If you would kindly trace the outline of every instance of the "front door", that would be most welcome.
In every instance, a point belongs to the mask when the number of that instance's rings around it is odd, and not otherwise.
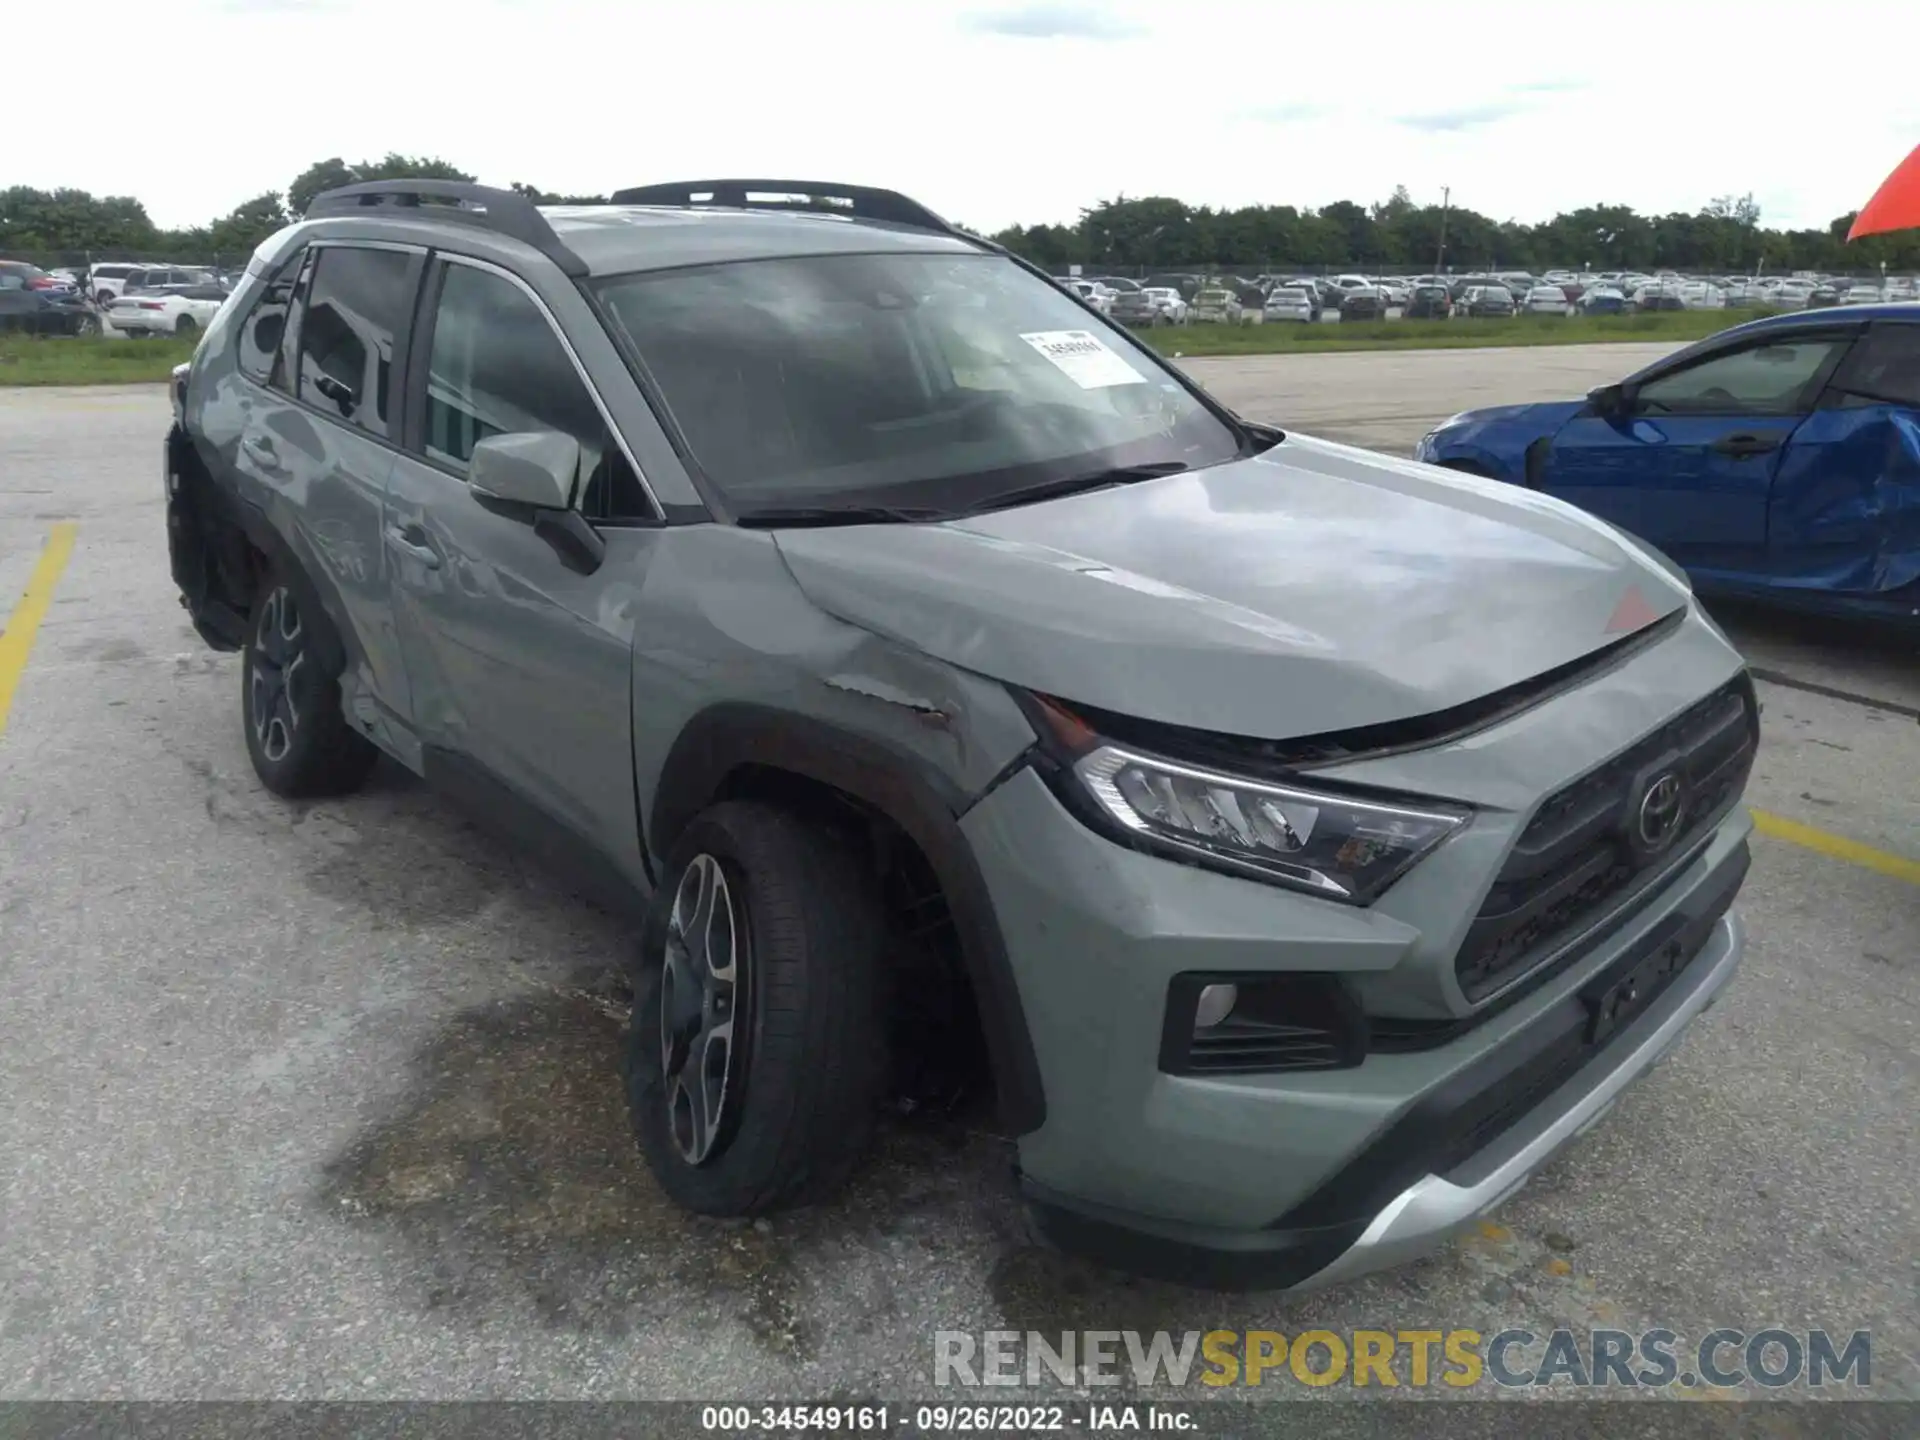
[[[634,789],[631,696],[634,619],[648,562],[662,532],[650,522],[636,473],[545,309],[520,282],[493,268],[449,258],[436,262],[416,344],[425,348],[411,370],[416,431],[392,474],[383,538],[393,580],[391,595],[428,768],[456,788],[495,789],[528,804],[644,884]],[[603,562],[590,572],[535,528],[532,516],[474,497],[465,475],[475,443],[493,434],[556,430],[579,439],[583,456],[573,504],[594,521],[607,545]]]
[[[1691,569],[1749,573],[1765,566],[1772,482],[1783,453],[1847,342],[1844,337],[1764,339],[1676,366],[1629,387],[1624,408],[1613,414],[1580,413],[1555,435],[1535,481],[1540,488],[1620,526]]]

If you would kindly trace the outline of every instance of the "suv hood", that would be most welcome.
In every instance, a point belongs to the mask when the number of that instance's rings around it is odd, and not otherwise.
[[[1471,701],[1583,656],[1687,604],[1686,588],[1619,533],[1555,500],[1471,476],[1293,435],[1264,454],[1224,465],[944,523],[785,530],[775,539],[803,593],[831,615],[985,676],[1141,719],[1280,740],[1411,718]]]

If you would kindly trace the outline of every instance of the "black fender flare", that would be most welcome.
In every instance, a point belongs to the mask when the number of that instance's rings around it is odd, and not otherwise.
[[[316,640],[319,656],[331,676],[344,675],[349,661],[348,644],[340,619],[341,608],[323,590],[314,569],[273,522],[264,509],[247,498],[235,497],[231,508],[235,520],[248,540],[268,561],[292,591],[303,615],[322,617],[324,623],[316,628]]]
[[[746,765],[782,770],[838,789],[893,821],[922,850],[942,888],[957,929],[995,1081],[1000,1122],[1010,1137],[1030,1133],[1045,1120],[1044,1088],[1010,960],[986,884],[958,822],[971,799],[910,753],[821,720],[765,706],[724,702],[699,713],[681,731],[666,759],[646,823],[651,853],[665,855],[686,825],[719,794],[729,773]]]

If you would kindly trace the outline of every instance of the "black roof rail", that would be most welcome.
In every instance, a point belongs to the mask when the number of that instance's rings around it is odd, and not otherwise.
[[[664,183],[618,190],[611,198],[613,204],[693,208],[703,206],[784,211],[820,211],[965,237],[965,233],[920,203],[891,190],[840,183],[784,179],[715,179]]]
[[[472,225],[522,241],[554,261],[568,275],[577,279],[588,274],[588,267],[562,240],[531,201],[517,192],[467,182],[425,179],[399,179],[358,183],[322,192],[308,206],[305,219],[361,215],[384,210],[426,211],[428,218]]]

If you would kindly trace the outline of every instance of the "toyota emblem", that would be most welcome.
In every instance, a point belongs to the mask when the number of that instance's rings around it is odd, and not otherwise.
[[[1684,795],[1682,782],[1678,774],[1669,770],[1654,779],[1641,796],[1636,813],[1637,838],[1648,852],[1659,852],[1670,844],[1680,829],[1684,808]]]

